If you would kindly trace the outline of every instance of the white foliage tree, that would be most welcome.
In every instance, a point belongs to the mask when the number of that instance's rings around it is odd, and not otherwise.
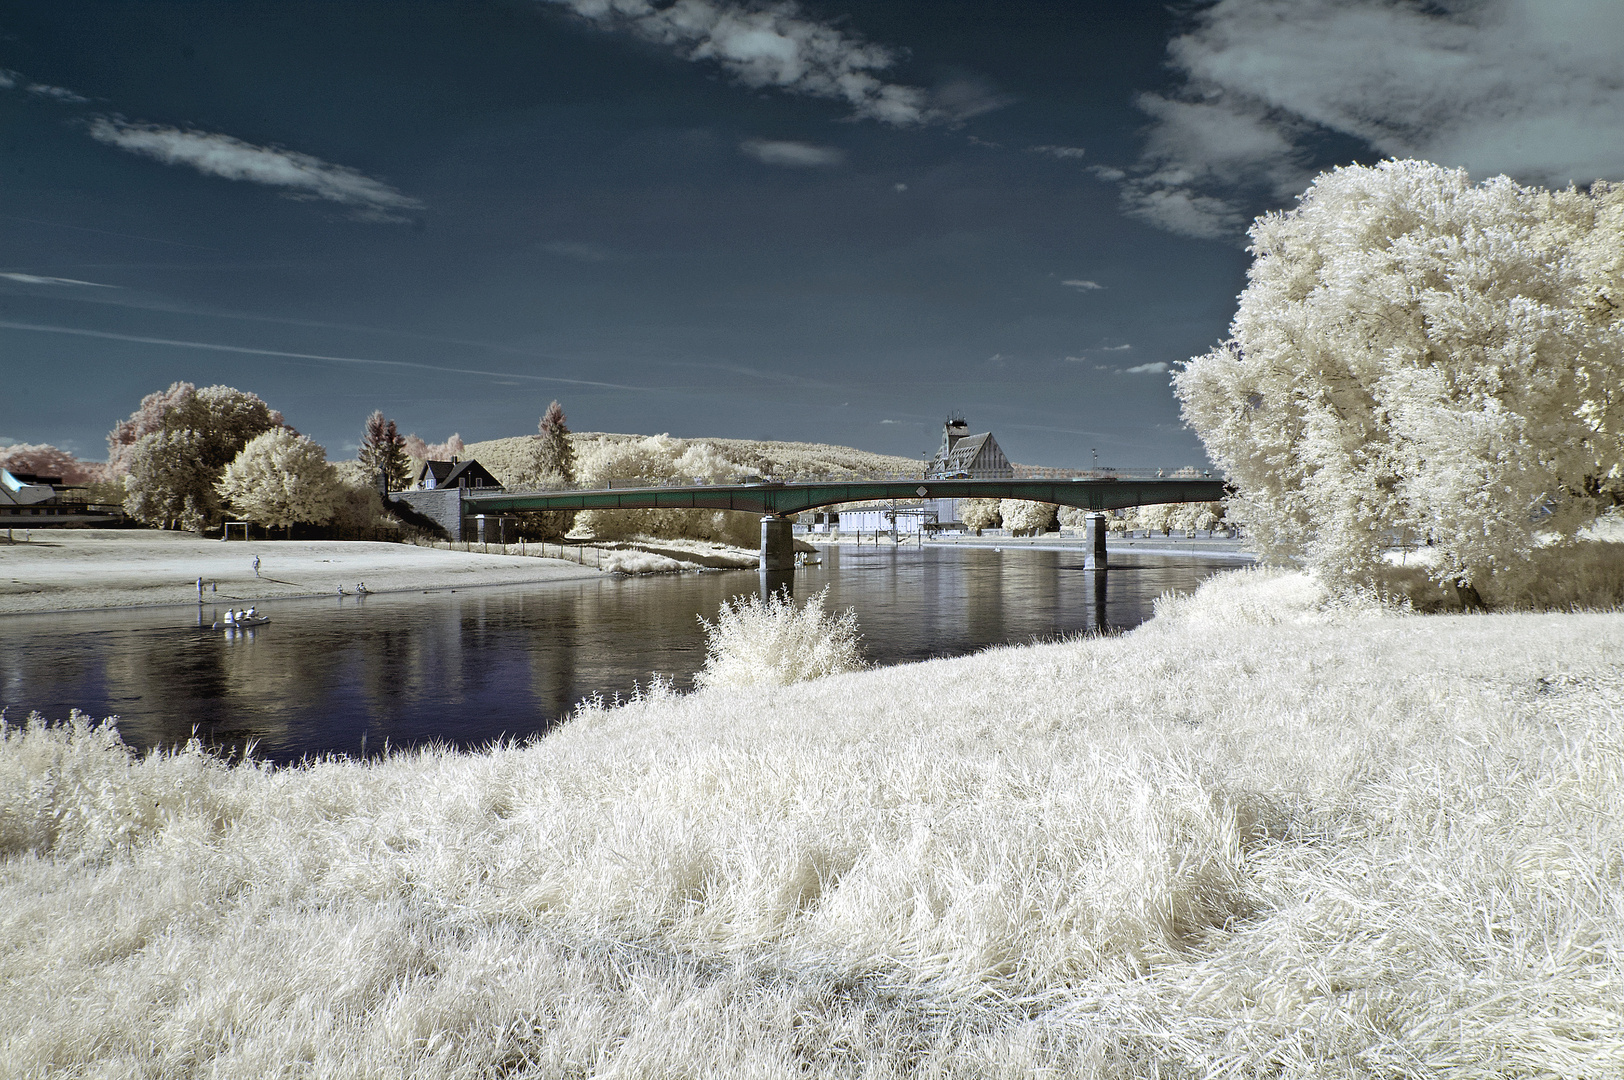
[[[999,516],[1004,527],[1010,530],[1012,535],[1039,534],[1047,530],[1056,520],[1056,506],[1050,503],[1013,499],[999,500]]]
[[[960,499],[957,505],[957,513],[960,521],[968,528],[976,530],[999,527],[1001,519],[1000,514],[1001,501],[996,499],[977,499]]]
[[[580,479],[593,487],[610,482],[644,480],[656,482],[672,479],[717,483],[736,482],[753,470],[747,463],[737,460],[715,444],[674,439],[664,435],[595,443],[581,455],[577,466]],[[725,511],[677,509],[648,509],[644,510],[589,510],[576,515],[576,527],[600,538],[641,536],[690,538],[753,547],[759,543],[759,517]]]
[[[1624,186],[1598,184],[1589,190],[1546,191],[1499,177],[1474,185],[1464,172],[1417,161],[1388,161],[1377,166],[1340,168],[1317,178],[1292,211],[1265,215],[1251,229],[1253,265],[1226,343],[1186,363],[1173,379],[1186,419],[1239,492],[1229,507],[1267,556],[1300,558],[1333,581],[1368,578],[1390,543],[1407,537],[1435,545],[1437,580],[1456,585],[1470,604],[1480,581],[1527,572],[1534,547],[1571,537],[1624,495]]]
[[[228,466],[216,487],[220,496],[238,512],[259,525],[289,529],[296,523],[317,523],[332,520],[346,497],[336,469],[326,461],[325,448],[285,428],[275,428],[251,440]]]

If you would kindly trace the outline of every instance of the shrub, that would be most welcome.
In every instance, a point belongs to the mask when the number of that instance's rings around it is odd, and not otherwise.
[[[827,587],[797,608],[786,590],[763,598],[757,595],[741,596],[725,601],[714,624],[700,617],[707,641],[706,667],[695,678],[699,688],[769,685],[781,686],[862,668],[859,630],[853,608],[835,616],[824,610]]]

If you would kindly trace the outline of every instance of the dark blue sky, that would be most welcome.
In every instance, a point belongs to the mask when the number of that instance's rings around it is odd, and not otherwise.
[[[1137,2],[856,2],[758,6],[731,0],[324,0],[320,2],[0,0],[0,441],[50,442],[100,458],[106,430],[145,394],[180,379],[253,389],[338,458],[352,452],[366,414],[378,407],[429,440],[529,434],[549,399],[561,399],[575,429],[817,440],[918,457],[950,411],[994,432],[1018,462],[1177,465],[1204,460],[1167,389],[1167,367],[1222,338],[1245,272],[1244,225],[1255,212],[1284,205],[1323,166],[1407,154],[1547,184],[1620,177],[1624,148],[1616,0],[1499,0],[1411,5],[1382,0],[1236,0],[1179,7]]]

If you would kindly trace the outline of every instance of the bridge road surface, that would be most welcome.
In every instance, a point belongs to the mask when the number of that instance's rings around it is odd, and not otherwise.
[[[761,571],[793,570],[792,528],[785,515],[841,503],[938,498],[1021,499],[1081,508],[1099,515],[1110,510],[1137,505],[1219,501],[1228,493],[1224,480],[1202,478],[1109,479],[1095,477],[1068,479],[930,479],[763,482],[734,485],[701,485],[487,492],[462,488],[463,515],[497,514],[525,510],[570,510],[671,508],[729,510],[762,515]],[[1090,532],[1099,567],[1104,568],[1104,531],[1098,518],[1091,521]]]

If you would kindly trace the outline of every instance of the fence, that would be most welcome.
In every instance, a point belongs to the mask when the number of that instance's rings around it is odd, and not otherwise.
[[[460,550],[465,552],[558,559],[575,562],[581,565],[602,568],[606,551],[611,552],[619,549],[585,544],[564,544],[553,542],[529,542],[524,540],[514,543],[482,543],[476,540],[459,541],[433,540],[420,538],[409,541],[416,546],[447,550]]]

